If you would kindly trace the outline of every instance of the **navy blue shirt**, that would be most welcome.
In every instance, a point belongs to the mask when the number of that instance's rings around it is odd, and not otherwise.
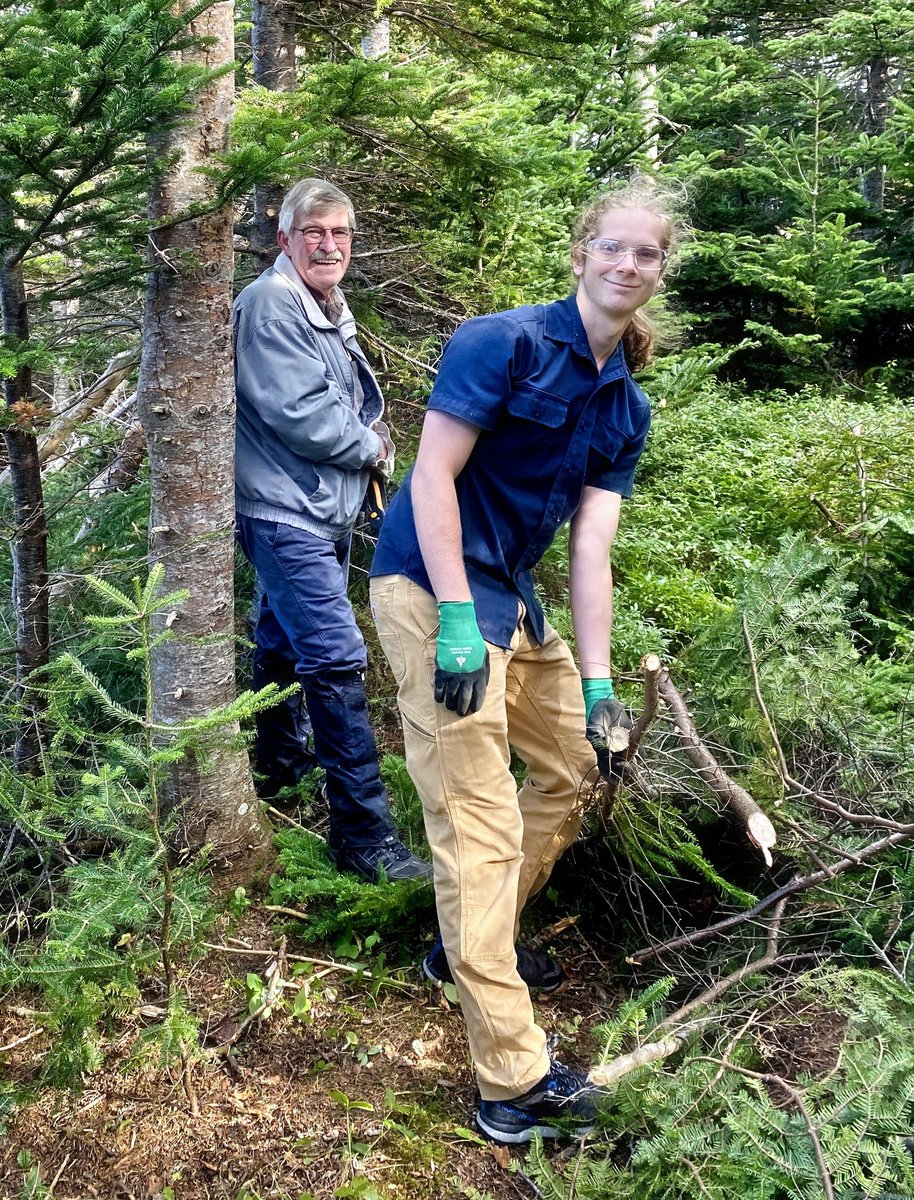
[[[456,482],[467,576],[483,638],[507,649],[517,627],[519,598],[525,605],[529,627],[538,644],[544,638],[544,615],[534,592],[531,573],[562,526],[579,507],[584,486],[594,486],[630,497],[635,465],[643,449],[650,422],[649,402],[631,377],[620,345],[598,373],[574,295],[564,300],[471,319],[458,329],[447,345],[428,406],[478,426],[481,434]],[[370,575],[402,574],[433,592],[420,552],[413,517],[410,470],[385,516]]]

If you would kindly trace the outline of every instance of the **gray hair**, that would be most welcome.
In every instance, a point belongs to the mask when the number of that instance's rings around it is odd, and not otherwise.
[[[319,215],[341,208],[346,207],[350,227],[356,229],[356,223],[354,209],[351,201],[345,193],[330,182],[314,178],[308,178],[300,181],[293,185],[285,196],[278,218],[278,228],[288,235],[291,231],[297,217],[305,218],[313,213]]]

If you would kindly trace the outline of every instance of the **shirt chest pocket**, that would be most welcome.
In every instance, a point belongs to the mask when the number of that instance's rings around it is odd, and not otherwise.
[[[568,401],[560,396],[525,383],[519,383],[507,398],[506,407],[511,416],[552,429],[556,429],[563,425],[568,415]]]
[[[591,454],[608,461],[613,462],[624,447],[630,435],[623,432],[605,418],[598,416],[595,421],[590,440]]]

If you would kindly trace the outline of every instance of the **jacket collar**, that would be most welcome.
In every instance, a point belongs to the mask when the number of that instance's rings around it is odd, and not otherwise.
[[[302,279],[291,260],[284,252],[280,252],[275,261],[272,269],[286,281],[301,298],[307,318],[312,326],[325,330],[339,330],[344,342],[355,337],[356,329],[355,320],[340,288],[334,287],[335,296],[342,302],[342,311],[339,324],[334,324],[323,312],[314,296]]]

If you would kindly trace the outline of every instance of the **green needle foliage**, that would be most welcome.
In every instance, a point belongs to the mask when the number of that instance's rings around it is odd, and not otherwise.
[[[819,1021],[822,1053],[831,1063],[818,1079],[802,1072],[787,1078],[777,1069],[777,1027],[772,1003],[756,996],[731,1014],[723,1029],[718,1021],[698,1027],[689,1047],[670,1059],[639,1068],[610,1087],[604,1105],[604,1141],[588,1146],[570,1163],[555,1165],[538,1144],[529,1155],[530,1170],[542,1194],[556,1200],[603,1200],[607,1195],[627,1200],[731,1200],[735,1195],[758,1200],[820,1200],[825,1190],[814,1138],[818,1141],[835,1200],[886,1200],[910,1195],[914,1182],[914,1162],[906,1142],[914,1115],[914,1002],[910,991],[873,972],[824,969],[801,981],[790,1002],[792,1010],[809,1014],[803,1032],[815,1040]],[[655,1040],[647,1018],[670,985],[664,979],[628,1004],[603,1031],[608,1059],[634,1044]]]
[[[202,718],[167,726],[153,722],[151,650],[171,633],[153,634],[155,615],[176,610],[185,594],[160,592],[164,570],[157,565],[144,584],[135,578],[131,596],[103,580],[88,577],[87,585],[116,611],[88,618],[96,634],[136,666],[143,682],[144,702],[136,711],[116,699],[76,653],[65,652],[51,665],[46,686],[51,737],[43,778],[23,779],[4,769],[0,777],[0,821],[15,852],[6,879],[31,940],[0,947],[0,989],[29,985],[41,990],[47,1007],[43,1020],[56,1036],[44,1067],[56,1081],[76,1085],[97,1063],[102,1021],[134,1009],[145,985],[162,1005],[163,1018],[146,1037],[167,1057],[194,1044],[196,1022],[183,997],[177,956],[191,954],[210,915],[203,858],[182,862],[174,853],[182,813],[163,809],[159,793],[164,772],[189,752],[202,756],[245,718],[277,701],[275,684],[256,696],[249,693]],[[37,870],[46,881],[48,910],[35,912],[41,894],[24,894],[25,880]]]

